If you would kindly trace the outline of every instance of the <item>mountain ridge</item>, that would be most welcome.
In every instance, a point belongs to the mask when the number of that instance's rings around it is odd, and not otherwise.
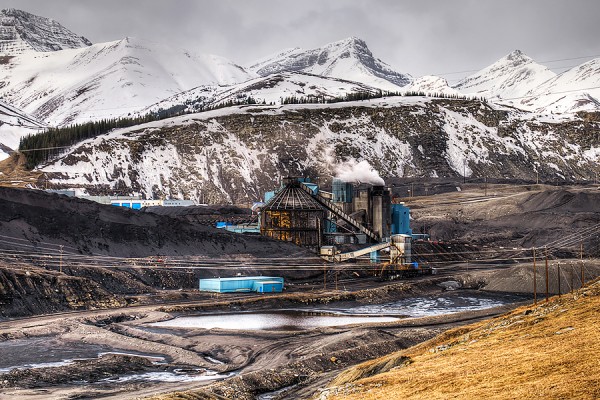
[[[85,47],[92,44],[89,40],[72,32],[53,19],[37,16],[24,11],[12,8],[0,10],[0,55],[17,55],[29,51],[44,52]]]
[[[474,100],[438,99],[410,96],[331,104],[309,104],[277,106],[240,106],[181,116],[121,130],[82,142],[40,169],[54,186],[84,188],[95,194],[140,194],[149,198],[165,197],[203,199],[211,203],[246,203],[256,200],[284,176],[324,176],[333,174],[336,163],[366,160],[383,178],[410,177],[504,177],[536,181],[536,171],[543,180],[573,181],[593,178],[600,149],[600,124],[591,120],[549,119],[540,122],[530,113],[508,108],[504,109]]]
[[[280,72],[304,72],[327,77],[334,77],[363,83],[383,90],[396,91],[410,83],[413,79],[410,75],[397,72],[380,60],[375,58],[365,42],[359,38],[353,36],[342,40],[330,43],[314,49],[305,50],[298,48],[283,51],[271,58],[250,64],[248,68],[260,75],[264,76]]]

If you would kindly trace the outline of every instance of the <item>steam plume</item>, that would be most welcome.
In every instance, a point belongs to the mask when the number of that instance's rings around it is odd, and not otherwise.
[[[335,167],[336,178],[346,182],[361,183],[366,183],[383,186],[384,185],[384,181],[376,170],[365,160],[358,162],[354,160],[350,160]]]

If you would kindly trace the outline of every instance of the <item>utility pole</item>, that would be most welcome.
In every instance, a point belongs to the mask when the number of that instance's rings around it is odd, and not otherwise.
[[[60,245],[60,255],[59,268],[59,272],[62,273],[62,269],[63,253],[63,245]]]
[[[485,180],[484,191],[484,196],[487,197],[487,176],[483,179]]]
[[[324,270],[324,290],[326,290],[327,278],[326,280],[327,276],[327,272],[326,265],[325,263],[323,264]]]
[[[575,271],[574,273],[575,267],[571,262],[572,267],[571,270],[571,294],[574,290],[574,279]]]
[[[584,243],[580,242],[580,251],[581,269],[581,287],[583,287],[585,282],[584,270],[583,257],[583,244]]]
[[[534,305],[537,305],[537,283],[536,264],[536,255],[535,246],[533,249],[533,283],[534,301]]]
[[[558,262],[557,266],[558,284],[558,291],[559,299],[561,296],[561,275],[560,266],[560,262]]]
[[[549,276],[548,257],[548,251],[546,247],[545,262],[545,267],[546,285],[546,304],[549,300]]]

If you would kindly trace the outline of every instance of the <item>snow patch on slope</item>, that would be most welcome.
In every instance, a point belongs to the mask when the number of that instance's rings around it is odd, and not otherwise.
[[[436,95],[457,96],[461,93],[455,89],[450,87],[446,79],[436,76],[430,76],[423,76],[416,79],[409,85],[404,88],[403,92],[422,92],[428,95]]]
[[[31,116],[16,108],[11,106],[0,100],[0,160],[6,159],[11,152],[17,149],[21,138],[28,135],[36,133],[46,128],[46,125],[38,121]]]

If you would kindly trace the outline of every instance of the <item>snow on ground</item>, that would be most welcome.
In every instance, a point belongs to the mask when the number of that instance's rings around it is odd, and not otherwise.
[[[422,92],[428,95],[434,95],[439,94],[451,96],[461,96],[461,93],[457,90],[450,87],[446,79],[436,76],[423,76],[416,79],[409,85],[403,88],[402,92]]]

